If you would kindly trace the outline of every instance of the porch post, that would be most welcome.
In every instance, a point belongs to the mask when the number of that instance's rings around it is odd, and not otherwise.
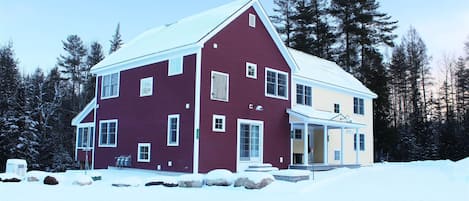
[[[323,155],[324,159],[324,164],[327,165],[328,163],[328,126],[326,125],[324,125],[323,135],[324,139],[323,142],[324,140],[324,151]]]
[[[343,141],[344,135],[344,127],[341,127],[341,143],[340,158],[340,162],[342,166],[343,164],[343,156],[344,156],[343,152],[344,140]]]
[[[309,148],[308,143],[308,125],[309,124],[305,123],[304,124],[303,140],[304,148],[303,153],[304,151],[303,158],[303,165],[308,165],[308,146]]]
[[[294,124],[290,123],[290,165],[293,165],[293,136],[294,134],[293,125]]]
[[[359,132],[358,128],[356,128],[355,133],[355,139],[356,155],[356,164],[359,164],[359,147],[360,149],[359,144],[359,135],[358,130]]]

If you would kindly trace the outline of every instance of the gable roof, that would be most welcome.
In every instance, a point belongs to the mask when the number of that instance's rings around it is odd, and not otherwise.
[[[72,119],[71,124],[73,126],[78,126],[89,113],[92,112],[96,103],[96,98],[93,98],[81,111],[80,113],[79,113]]]
[[[378,96],[365,86],[358,80],[353,76],[345,71],[339,66],[334,62],[323,59],[291,48],[288,48],[291,54],[299,68],[299,70],[292,75],[300,78],[304,78],[308,80],[312,81],[318,84],[328,87],[336,88],[348,91],[352,93],[371,98],[375,98]]]
[[[157,59],[156,57],[169,52],[189,49],[194,50],[202,48],[204,43],[219,31],[252,6],[258,13],[260,19],[264,24],[291,68],[296,68],[296,67],[281,39],[279,37],[258,0],[236,0],[221,6],[180,20],[176,22],[151,29],[141,34],[132,40],[125,44],[119,49],[91,68],[91,72],[96,73],[113,68],[119,68],[119,70],[128,69],[157,62],[168,58],[171,54],[166,55]],[[149,60],[144,62],[142,63],[143,60]]]

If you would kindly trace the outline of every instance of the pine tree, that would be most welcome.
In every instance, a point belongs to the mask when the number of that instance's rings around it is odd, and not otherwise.
[[[324,0],[311,0],[312,26],[312,34],[314,38],[312,46],[312,54],[325,59],[332,60],[336,54],[332,46],[336,43],[336,34],[333,33],[334,28],[329,21],[328,15],[329,13],[327,9],[327,2]]]
[[[298,50],[308,53],[312,53],[312,40],[311,36],[312,34],[311,30],[312,20],[311,9],[311,5],[308,0],[297,0],[294,4],[295,10],[292,17],[293,22],[293,32],[291,38],[291,47]]]
[[[123,42],[121,38],[120,29],[120,23],[118,23],[114,35],[112,36],[112,40],[110,40],[110,47],[109,54],[111,54],[117,50],[122,46]]]
[[[85,78],[84,93],[84,97],[86,104],[90,101],[95,97],[95,93],[96,77],[90,73],[90,69],[99,62],[104,59],[104,54],[102,48],[102,46],[97,42],[93,42],[90,47],[90,51],[87,57],[87,68],[85,72],[86,77]]]
[[[276,7],[272,10],[278,15],[269,16],[276,27],[276,28],[279,34],[283,37],[285,45],[290,48],[292,44],[293,23],[293,19],[292,18],[294,10],[294,6],[293,5],[295,4],[296,0],[274,0],[274,3]]]

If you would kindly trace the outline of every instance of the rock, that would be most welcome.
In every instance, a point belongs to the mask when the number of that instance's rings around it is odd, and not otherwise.
[[[232,172],[228,170],[222,169],[216,169],[218,170],[213,170],[207,173],[207,175],[205,175],[205,184],[209,186],[231,186],[233,183],[234,177]]]
[[[3,179],[2,182],[20,182],[21,180],[22,179],[14,178],[9,178],[7,179]]]
[[[176,187],[179,185],[177,183],[173,184],[175,183],[163,183],[163,186],[168,187]]]
[[[181,187],[195,188],[199,188],[203,186],[203,175],[199,174],[187,174],[179,176],[178,181],[178,186]]]
[[[112,186],[117,187],[129,187],[132,185],[128,184],[112,184]]]
[[[93,179],[89,176],[85,175],[80,175],[73,183],[73,184],[83,186],[87,185],[91,185],[93,183]]]
[[[149,186],[162,185],[166,187],[176,187],[178,186],[178,182],[176,178],[177,177],[171,176],[158,176],[160,177],[152,178],[148,179],[146,182],[145,186]]]
[[[142,183],[141,179],[137,177],[127,177],[129,178],[124,178],[113,182],[112,185],[112,186],[119,187],[137,187],[141,185]]]
[[[50,176],[46,176],[44,179],[43,183],[47,185],[55,185],[59,184],[58,180],[54,177]]]
[[[246,172],[241,174],[240,174],[234,183],[234,186],[237,187],[243,186],[247,189],[260,189],[270,184],[275,180],[273,176],[267,173],[257,172]]]
[[[28,182],[38,182],[39,180],[37,177],[33,176],[28,176],[27,179]]]
[[[149,182],[144,185],[146,186],[151,186],[162,185],[165,183],[162,181],[151,181],[153,182]]]

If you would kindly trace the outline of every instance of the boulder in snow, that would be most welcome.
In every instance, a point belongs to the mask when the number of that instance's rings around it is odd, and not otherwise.
[[[234,186],[237,187],[243,186],[247,189],[261,189],[275,181],[274,177],[270,174],[261,172],[245,172],[240,174],[234,183]]]
[[[159,176],[161,177],[152,178],[148,179],[145,184],[145,186],[151,186],[162,185],[166,187],[176,187],[178,186],[178,182],[176,178],[172,176]]]
[[[81,186],[90,185],[93,183],[93,180],[91,176],[83,175],[81,175],[76,178],[76,179],[73,183],[73,184]]]
[[[203,175],[199,174],[186,174],[178,177],[178,186],[181,187],[195,188],[199,188],[203,186]]]
[[[58,180],[54,177],[50,176],[46,176],[44,179],[43,183],[47,185],[55,185],[59,184]]]
[[[21,181],[20,177],[16,174],[12,173],[1,173],[0,176],[0,181],[5,182],[19,182]]]
[[[224,169],[217,169],[209,172],[205,175],[205,184],[209,186],[230,186],[233,184],[234,180],[234,176],[232,172],[228,170]]]
[[[135,177],[127,177],[129,178],[120,179],[122,180],[114,181],[112,184],[112,186],[119,187],[135,187],[139,186],[142,182],[139,178]]]
[[[28,176],[27,179],[28,182],[38,182],[39,180],[37,177],[33,176]]]

